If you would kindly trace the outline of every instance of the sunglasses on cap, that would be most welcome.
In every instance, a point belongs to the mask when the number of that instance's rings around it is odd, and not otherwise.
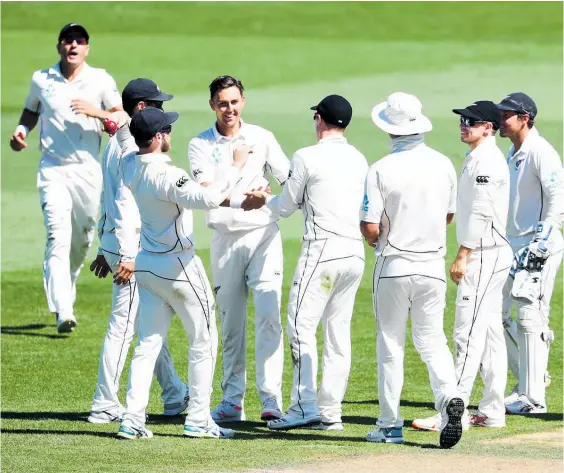
[[[478,120],[462,116],[460,116],[460,124],[467,127],[472,127],[478,124],[485,123],[487,122],[479,120]]]
[[[83,46],[88,44],[88,40],[84,37],[76,36],[68,35],[70,36],[63,37],[60,41],[59,43],[63,45],[72,45],[72,43],[76,41],[77,44]]]

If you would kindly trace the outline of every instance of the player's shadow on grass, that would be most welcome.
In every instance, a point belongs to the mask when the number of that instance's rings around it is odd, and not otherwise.
[[[4,420],[10,419],[15,420],[28,420],[32,421],[49,419],[51,420],[74,421],[86,422],[90,412],[51,412],[47,411],[39,412],[30,412],[8,411],[0,411],[0,417]]]
[[[34,429],[10,429],[2,428],[2,434],[21,434],[25,435],[34,434],[61,435],[85,435],[98,437],[111,438],[115,438],[117,433],[113,432],[85,431],[69,430],[52,430],[44,429],[46,430]]]
[[[434,402],[426,402],[406,400],[401,399],[400,404],[401,406],[410,407],[423,408],[434,409]],[[359,405],[361,404],[374,405],[378,405],[379,402],[377,398],[372,400],[365,400],[351,401],[343,400],[343,404]]]
[[[41,337],[55,339],[64,339],[69,338],[68,335],[45,333],[31,332],[31,330],[41,330],[47,328],[56,328],[56,324],[26,324],[28,325],[12,326],[1,326],[0,329],[2,335],[17,335],[22,336]]]

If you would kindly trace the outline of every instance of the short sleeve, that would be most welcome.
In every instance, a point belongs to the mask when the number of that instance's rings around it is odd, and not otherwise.
[[[101,99],[102,105],[105,110],[110,110],[115,107],[121,105],[122,103],[121,95],[119,91],[116,83],[114,79],[109,74],[105,73],[105,77],[104,84],[101,94],[102,94]]]
[[[376,166],[373,166],[369,168],[365,181],[365,191],[361,211],[361,220],[368,223],[379,223],[384,210],[384,198],[379,176]]]
[[[40,88],[36,80],[36,74],[34,74],[31,81],[30,88],[29,92],[24,105],[25,109],[26,109],[37,114],[41,113],[41,105],[40,96],[41,98]]]

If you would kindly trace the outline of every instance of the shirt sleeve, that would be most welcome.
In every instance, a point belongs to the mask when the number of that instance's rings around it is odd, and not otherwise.
[[[379,175],[377,168],[373,166],[369,168],[365,181],[365,191],[361,211],[361,220],[368,223],[374,223],[379,224],[384,210],[385,203]]]
[[[163,173],[163,180],[161,184],[160,191],[163,197],[170,201],[188,209],[208,210],[217,209],[230,193],[233,188],[241,178],[241,171],[233,166],[229,166],[224,178],[206,187],[202,186],[190,178],[186,170],[171,166],[166,173]]]
[[[456,172],[454,166],[450,162],[450,166],[449,175],[451,188],[450,192],[448,208],[447,213],[449,214],[453,214],[456,212],[457,198],[457,177]]]
[[[102,94],[101,99],[102,105],[105,110],[109,110],[113,108],[122,104],[121,95],[119,91],[116,83],[114,79],[109,74],[105,73],[106,77],[105,83],[101,93]]]
[[[285,183],[288,178],[290,166],[289,161],[278,142],[272,133],[268,131],[266,140],[267,150],[266,163],[267,169],[280,185],[281,184]]]
[[[480,246],[480,242],[492,221],[494,214],[495,199],[502,187],[506,188],[508,181],[507,172],[503,173],[499,167],[493,162],[493,159],[484,159],[474,172],[471,178],[471,195],[461,195],[461,198],[471,200],[472,205],[469,217],[467,222],[458,222],[462,227],[462,231],[460,235],[460,245],[470,249],[474,249]]]
[[[192,176],[195,182],[199,184],[206,182],[213,182],[214,178],[214,169],[210,162],[210,158],[207,152],[205,144],[199,138],[195,138],[190,141],[188,148],[188,159]]]
[[[275,213],[283,217],[287,217],[293,214],[302,203],[305,189],[309,178],[308,172],[303,159],[299,154],[295,153],[291,161],[288,177],[280,195],[270,198],[267,202],[267,207]]]
[[[36,74],[34,74],[31,81],[29,92],[24,105],[25,109],[29,110],[32,112],[39,114],[41,111],[41,103],[40,98],[41,96],[39,87],[36,80]]]
[[[564,171],[560,157],[556,151],[548,144],[542,149],[535,153],[535,163],[538,177],[541,184],[543,197],[547,210],[544,220],[547,220],[560,227],[564,217]]]
[[[118,242],[120,256],[122,262],[130,262],[135,261],[139,248],[139,235],[138,237],[139,213],[138,208],[133,195],[130,189],[124,185],[122,178],[118,179],[118,190],[116,194],[116,201],[115,230],[116,238]]]

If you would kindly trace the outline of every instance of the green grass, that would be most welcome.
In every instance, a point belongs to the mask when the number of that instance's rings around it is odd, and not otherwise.
[[[247,422],[237,425],[238,439],[222,442],[186,440],[180,436],[182,420],[163,420],[158,386],[154,383],[149,407],[155,438],[146,442],[119,442],[113,439],[117,426],[94,426],[85,422],[96,381],[99,350],[105,332],[110,305],[111,284],[85,272],[80,276],[76,309],[80,327],[71,337],[59,336],[45,302],[40,276],[45,234],[34,180],[38,159],[37,130],[29,137],[30,148],[19,154],[11,153],[7,142],[18,120],[33,71],[56,63],[55,38],[61,26],[70,21],[82,21],[91,33],[90,65],[107,68],[122,88],[132,77],[151,77],[166,91],[176,95],[168,107],[182,113],[173,137],[172,157],[177,165],[187,167],[186,146],[190,138],[210,125],[214,118],[207,104],[207,85],[217,75],[227,73],[240,76],[247,89],[246,120],[272,129],[288,155],[313,141],[310,106],[328,93],[341,93],[351,100],[355,113],[347,137],[373,162],[388,152],[388,138],[369,121],[370,108],[396,90],[417,93],[435,126],[426,141],[450,157],[459,169],[466,149],[458,140],[457,117],[450,111],[478,99],[498,100],[509,92],[522,90],[533,96],[539,107],[538,127],[562,155],[562,3],[466,3],[117,3],[21,3],[2,3],[2,128],[2,367],[2,469],[7,472],[155,472],[226,471],[270,466],[281,467],[325,457],[390,451],[389,446],[368,444],[363,438],[378,416],[375,347],[375,324],[371,306],[371,270],[375,258],[367,251],[367,269],[357,297],[353,322],[353,364],[344,406],[345,433],[302,432],[275,435],[258,423],[259,403],[254,386],[252,307],[249,318]],[[452,453],[547,459],[562,458],[562,449],[546,445],[531,449],[488,442],[497,437],[562,427],[562,269],[552,299],[552,327],[557,336],[551,351],[550,371],[554,382],[548,390],[549,415],[534,419],[511,417],[505,430],[472,429]],[[432,396],[425,368],[413,348],[408,333],[402,413],[407,420],[432,414]],[[281,221],[285,256],[284,309],[300,246],[302,216]],[[178,372],[185,378],[187,341],[178,320],[171,328],[170,343]],[[438,444],[437,435],[406,430],[407,443],[392,450],[428,455],[427,444]],[[198,251],[209,269],[209,233],[199,213],[195,216]],[[451,339],[456,286],[449,284],[445,331]],[[291,385],[291,359],[287,346],[283,398],[288,404]],[[456,245],[454,227],[449,229],[448,260],[454,257]],[[215,377],[214,404],[221,398],[219,368]],[[478,402],[482,386],[478,380],[472,402]],[[504,152],[509,148],[508,140],[498,140]]]

